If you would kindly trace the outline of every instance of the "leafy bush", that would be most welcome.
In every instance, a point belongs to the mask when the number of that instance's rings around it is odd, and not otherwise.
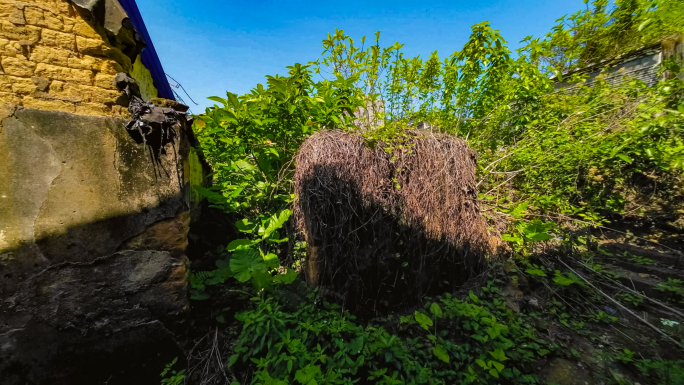
[[[537,381],[527,364],[558,349],[536,335],[530,316],[506,310],[505,299],[496,287],[502,282],[490,282],[479,297],[472,293],[462,301],[447,294],[410,314],[388,316],[386,322],[357,323],[355,317],[334,304],[320,303],[314,292],[295,311],[286,311],[268,292],[277,284],[290,282],[296,277],[292,266],[280,266],[280,243],[293,234],[280,234],[293,198],[291,182],[294,154],[306,137],[323,128],[348,128],[356,108],[381,100],[385,111],[374,111],[385,126],[363,134],[369,145],[393,142],[400,130],[426,122],[422,127],[461,136],[479,153],[480,201],[493,226],[498,226],[518,256],[529,256],[542,242],[585,242],[582,237],[567,238],[561,222],[571,219],[582,226],[605,224],[612,213],[644,214],[667,207],[646,207],[645,195],[661,196],[665,205],[683,191],[677,185],[684,165],[684,83],[672,75],[653,88],[627,76],[618,86],[599,78],[589,85],[581,74],[562,74],[569,70],[606,59],[681,32],[684,9],[674,0],[595,0],[590,8],[563,19],[544,39],[527,38],[515,57],[507,48],[504,38],[486,22],[473,26],[471,37],[463,49],[444,59],[433,53],[427,60],[405,57],[400,44],[382,48],[378,31],[372,45],[360,47],[340,29],[323,41],[324,55],[319,62],[289,67],[288,77],[268,77],[267,88],[260,84],[248,95],[211,98],[218,103],[196,119],[195,131],[214,169],[214,188],[202,191],[215,206],[246,218],[236,225],[245,236],[219,252],[216,271],[194,273],[191,278],[194,299],[206,298],[205,288],[234,278],[241,282],[251,281],[259,295],[252,309],[238,315],[244,325],[230,363],[255,384],[320,383],[347,384],[372,381],[380,384],[533,383]],[[557,300],[558,295],[582,290],[594,295],[577,275],[522,260],[527,277],[551,290],[549,311],[560,323],[582,335],[588,333],[583,322]],[[681,363],[661,360],[636,360],[626,351],[616,358],[635,365],[644,375],[676,381],[681,377]],[[617,318],[601,310],[584,316],[589,325],[609,325]],[[681,282],[672,279],[660,287],[681,299]],[[552,76],[576,87],[555,92]],[[663,68],[671,75],[681,71],[676,63],[666,62]],[[642,299],[624,294],[620,299],[638,306]],[[331,74],[329,79],[314,83],[312,73]]]
[[[207,109],[206,114],[198,116],[194,128],[204,152],[214,169],[214,186],[212,190],[200,189],[212,204],[228,212],[240,212],[246,214],[266,213],[285,208],[292,199],[291,192],[292,157],[306,137],[320,129],[344,126],[353,115],[353,109],[361,103],[355,95],[353,80],[340,77],[331,81],[314,82],[309,66],[297,64],[289,69],[288,77],[268,76],[268,87],[259,84],[250,94],[239,96],[228,92],[227,98],[213,97],[209,98],[221,104]]]
[[[317,303],[315,292],[292,313],[285,312],[280,304],[272,298],[260,299],[255,309],[241,313],[237,318],[245,323],[230,363],[238,366],[254,363],[257,369],[251,383],[260,384],[315,383],[345,384],[370,381],[380,384],[438,384],[464,382],[499,383],[503,378],[524,383],[536,383],[536,378],[525,365],[557,348],[537,336],[534,328],[522,316],[513,314],[506,310],[504,297],[497,291],[498,282],[490,282],[479,298],[473,293],[465,300],[459,300],[448,295],[425,306],[425,313],[417,310],[413,315],[403,316],[396,332],[389,331],[384,327],[370,325],[365,327],[355,323],[355,317],[344,311],[337,304]]]

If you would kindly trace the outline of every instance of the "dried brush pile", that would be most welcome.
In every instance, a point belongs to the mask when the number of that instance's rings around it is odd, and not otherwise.
[[[294,181],[296,194],[295,215],[299,229],[305,233],[307,244],[306,274],[310,285],[319,286],[323,292],[339,296],[346,307],[372,314],[381,309],[410,307],[419,304],[424,295],[454,290],[482,268],[486,256],[492,252],[495,237],[491,236],[478,206],[475,179],[476,153],[462,140],[452,136],[419,130],[404,130],[399,143],[370,143],[358,135],[336,130],[319,132],[304,142],[297,155]]]

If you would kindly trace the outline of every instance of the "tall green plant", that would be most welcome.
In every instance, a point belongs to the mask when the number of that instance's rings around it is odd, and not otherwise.
[[[314,82],[310,65],[296,65],[289,68],[288,76],[267,76],[267,87],[260,84],[248,94],[240,96],[229,92],[226,98],[210,97],[219,104],[209,107],[205,114],[198,116],[194,129],[206,155],[214,170],[214,186],[212,190],[200,189],[213,204],[228,212],[242,212],[246,214],[268,213],[284,208],[291,200],[292,159],[300,144],[310,135],[320,129],[342,127],[353,115],[354,108],[361,103],[355,95],[354,78],[337,77],[333,80]]]

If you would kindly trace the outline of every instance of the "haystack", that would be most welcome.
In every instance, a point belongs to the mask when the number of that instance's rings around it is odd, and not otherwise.
[[[305,141],[296,157],[295,190],[295,215],[298,228],[305,233],[307,244],[306,276],[309,284],[339,297],[346,307],[374,313],[378,309],[414,307],[426,294],[441,294],[455,289],[480,270],[486,257],[492,250],[492,239],[478,206],[475,180],[476,154],[464,141],[452,136],[417,130],[404,130],[400,141],[393,143],[369,143],[360,135],[334,130],[319,132]]]

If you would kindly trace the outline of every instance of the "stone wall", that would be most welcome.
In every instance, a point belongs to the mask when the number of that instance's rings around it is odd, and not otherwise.
[[[177,356],[182,360],[183,354],[173,335],[180,328],[187,308],[187,259],[185,255],[188,227],[198,202],[189,185],[203,183],[207,170],[196,150],[191,147],[192,135],[186,123],[175,126],[175,137],[160,149],[137,142],[125,128],[126,118],[84,116],[3,104],[0,108],[0,376],[2,384],[95,384],[99,383],[118,384],[157,383],[163,366]]]
[[[135,32],[128,28],[120,28],[116,35],[107,30],[93,19],[92,14],[65,0],[0,0],[0,102],[5,102],[28,108],[68,112],[83,115],[106,116],[128,116],[127,101],[111,82],[118,72],[133,73],[141,70],[133,71],[139,43],[135,38]]]

